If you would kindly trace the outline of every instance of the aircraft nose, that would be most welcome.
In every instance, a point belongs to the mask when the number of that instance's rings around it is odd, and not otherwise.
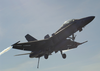
[[[88,17],[87,17],[80,19],[82,21],[83,25],[83,27],[92,21],[95,17],[96,16],[90,16]]]
[[[96,16],[91,16],[86,18],[89,24],[95,17]]]
[[[92,20],[96,17],[95,16],[91,16]]]

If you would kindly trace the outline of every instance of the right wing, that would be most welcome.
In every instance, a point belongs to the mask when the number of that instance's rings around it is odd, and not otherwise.
[[[38,40],[36,39],[30,35],[28,33],[25,37],[28,42],[31,41],[33,41]]]

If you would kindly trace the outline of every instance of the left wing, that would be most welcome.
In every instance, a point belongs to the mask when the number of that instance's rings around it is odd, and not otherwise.
[[[34,41],[23,43],[17,43],[12,45],[14,49],[24,50],[29,51],[36,51],[42,49],[42,47],[39,47],[43,45],[47,42],[46,38],[45,40]]]

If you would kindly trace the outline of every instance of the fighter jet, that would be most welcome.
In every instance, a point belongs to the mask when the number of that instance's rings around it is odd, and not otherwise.
[[[16,43],[12,45],[14,49],[24,50],[27,51],[32,51],[29,53],[15,55],[17,56],[21,55],[25,55],[29,54],[29,57],[32,58],[38,58],[38,66],[36,67],[39,67],[39,63],[40,57],[44,56],[45,59],[48,59],[49,55],[52,55],[53,52],[58,53],[56,52],[60,51],[63,59],[67,58],[66,57],[66,54],[61,51],[66,50],[67,50],[71,49],[76,48],[80,45],[87,42],[87,41],[80,43],[75,41],[75,37],[77,37],[73,34],[77,32],[77,31],[81,32],[84,27],[92,21],[95,17],[96,16],[91,16],[87,17],[79,19],[72,19],[64,22],[64,23],[61,27],[61,28],[56,31],[56,32],[51,35],[53,36],[49,36],[48,33],[44,38],[43,40],[38,40],[30,35],[28,33],[25,37],[28,42],[22,43],[18,43],[21,41],[19,41]]]

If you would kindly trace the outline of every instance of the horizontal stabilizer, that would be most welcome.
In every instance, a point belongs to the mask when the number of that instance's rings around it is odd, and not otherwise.
[[[25,37],[28,42],[31,41],[33,41],[38,40],[36,39],[30,35],[28,33]]]
[[[16,56],[27,55],[32,54],[30,53],[25,53],[23,54],[18,54],[14,56]]]
[[[83,44],[89,41],[86,41],[81,43],[78,45]]]

